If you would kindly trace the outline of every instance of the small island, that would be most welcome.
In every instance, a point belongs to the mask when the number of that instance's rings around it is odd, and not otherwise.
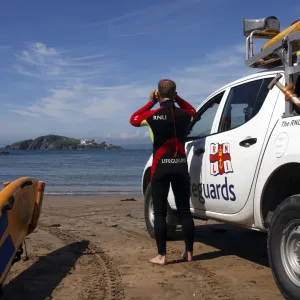
[[[4,147],[0,149],[5,151],[10,150],[72,150],[95,149],[108,150],[115,149],[123,149],[119,146],[117,146],[110,144],[106,144],[106,141],[99,144],[92,140],[81,140],[64,136],[56,135],[50,134],[52,135],[41,136],[35,139],[31,139],[20,141]]]

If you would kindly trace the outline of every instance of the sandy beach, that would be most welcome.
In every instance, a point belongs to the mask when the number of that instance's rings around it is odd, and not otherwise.
[[[237,299],[246,300],[255,299],[272,300],[283,299],[273,280],[266,251],[266,235],[261,233],[212,222],[196,222],[195,263],[185,263],[180,259],[184,247],[180,227],[174,241],[168,241],[168,266],[152,266],[147,260],[156,253],[155,242],[147,235],[143,215],[143,197],[102,197],[53,197],[45,196],[40,222],[37,230],[26,239],[28,258],[23,253],[22,260],[12,267],[4,287],[4,299],[18,300],[23,299],[39,300],[46,299],[99,299],[103,300],[140,299],[144,300],[157,299],[215,299],[230,300]]]

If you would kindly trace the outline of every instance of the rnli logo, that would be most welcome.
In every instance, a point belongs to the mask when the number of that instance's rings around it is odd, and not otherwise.
[[[167,116],[165,115],[154,115],[153,118],[153,120],[166,120],[167,118]]]
[[[229,143],[225,143],[221,144],[217,143],[216,144],[212,143],[210,146],[210,167],[211,175],[215,176],[229,173],[233,173],[232,163],[231,162],[230,147]]]

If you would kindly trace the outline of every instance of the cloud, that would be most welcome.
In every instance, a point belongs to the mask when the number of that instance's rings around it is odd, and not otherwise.
[[[223,47],[223,49],[217,51],[211,52],[205,56],[203,60],[197,64],[187,66],[182,70],[173,69],[171,73],[166,74],[166,78],[169,74],[177,83],[177,89],[179,94],[181,94],[193,104],[197,107],[209,94],[227,84],[244,76],[258,71],[244,67],[244,54],[241,50],[243,46],[238,44],[228,47]]]
[[[117,119],[128,119],[128,104],[138,101],[148,95],[150,88],[146,85],[140,86],[140,83],[118,84],[118,75],[115,71],[122,73],[122,67],[115,62],[113,63],[101,54],[96,54],[73,58],[60,51],[41,42],[37,42],[26,46],[28,47],[16,56],[16,64],[13,66],[15,71],[26,78],[32,78],[45,83],[46,88],[44,92],[47,95],[35,101],[32,99],[29,105],[21,105],[10,108],[10,112],[16,113],[20,115],[34,117],[38,119],[51,118],[62,124],[72,124],[72,126],[81,126],[88,120],[106,120],[112,123]],[[108,85],[109,78],[113,78],[115,85]]]
[[[145,73],[144,80],[133,80],[127,76],[131,71],[130,66],[126,66],[100,53],[86,53],[81,56],[74,57],[71,52],[53,47],[40,42],[27,45],[26,49],[16,55],[14,70],[24,78],[32,79],[35,85],[39,86],[39,82],[44,83],[41,86],[44,96],[30,99],[27,104],[11,105],[6,106],[10,114],[18,115],[24,121],[23,130],[28,130],[37,134],[47,134],[55,131],[59,134],[102,137],[107,138],[116,138],[121,140],[144,139],[149,139],[148,128],[135,129],[129,123],[130,115],[147,101],[149,93],[153,88],[152,80],[147,80],[150,74]],[[244,59],[243,46],[238,44],[222,48],[218,51],[212,52],[193,64],[187,65],[183,69],[175,66],[156,75],[157,79],[167,77],[174,79],[177,83],[178,93],[196,107],[212,92],[220,87],[253,71],[244,67]],[[17,126],[11,125],[11,130],[19,130]],[[8,118],[7,126],[11,123]]]
[[[77,79],[81,82],[101,75],[101,73],[105,67],[112,67],[113,63],[109,64],[107,60],[103,60],[103,54],[92,55],[76,58],[72,58],[65,55],[69,52],[59,51],[53,47],[49,47],[43,43],[39,42],[34,42],[36,43],[29,44],[26,49],[16,56],[17,61],[13,68],[20,74],[48,81],[53,80],[63,82],[71,82]]]
[[[172,2],[168,1],[165,1],[159,4],[154,5],[150,5],[147,7],[127,12],[122,15],[98,22],[83,25],[84,29],[86,27],[101,28],[106,27],[109,37],[133,37],[159,33],[167,31],[171,28],[178,33],[181,31],[194,27],[198,24],[203,24],[203,21],[198,18],[194,22],[190,20],[188,15],[193,14],[193,6],[201,4],[204,1],[198,0],[173,0]],[[183,10],[185,14],[182,19]],[[189,23],[187,24],[186,20],[189,19]]]
[[[133,143],[137,142],[142,143],[151,143],[150,136],[150,134],[148,128],[133,128],[135,129],[131,132],[123,132],[119,134],[112,134],[114,135],[109,134],[106,136],[108,141],[112,143]],[[92,137],[96,140],[100,141],[103,137],[102,138],[98,136],[96,137]]]
[[[135,133],[121,133],[119,137],[120,137],[121,140],[136,139],[141,137],[140,132],[138,129]]]
[[[124,21],[128,22],[128,20],[132,19],[136,22],[138,18],[138,20],[148,18],[146,19],[158,20],[156,19],[166,18],[166,16],[171,15],[179,11],[194,4],[197,4],[203,2],[200,0],[176,0],[171,3],[163,3],[156,5],[151,5],[145,8],[135,10],[135,11],[128,12],[122,15],[105,20],[88,24],[83,25],[83,27],[96,27],[101,26],[107,24],[113,24],[120,23]]]
[[[105,55],[103,54],[96,54],[94,55],[87,56],[73,59],[76,61],[87,60],[88,60],[97,58],[102,57]]]

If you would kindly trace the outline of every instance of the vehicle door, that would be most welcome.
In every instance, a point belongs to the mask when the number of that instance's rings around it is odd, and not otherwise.
[[[268,85],[275,76],[269,75],[268,76],[256,78],[249,81],[240,83],[230,88],[226,102],[222,110],[221,118],[216,126],[216,132],[206,138],[206,146],[204,158],[206,169],[205,180],[202,185],[203,193],[206,202],[205,209],[208,211],[230,214],[238,213],[244,206],[248,200],[259,158],[279,92],[278,89],[269,90]]]
[[[198,110],[194,120],[192,122],[189,130],[189,134],[185,145],[189,170],[191,181],[191,193],[190,204],[191,208],[196,209],[201,209],[205,204],[204,198],[202,196],[202,181],[205,180],[205,164],[203,164],[203,156],[205,147],[206,139],[211,133],[214,127],[215,121],[220,110],[220,104],[222,103],[222,99],[226,96],[226,90],[222,90],[205,102],[205,104]]]

